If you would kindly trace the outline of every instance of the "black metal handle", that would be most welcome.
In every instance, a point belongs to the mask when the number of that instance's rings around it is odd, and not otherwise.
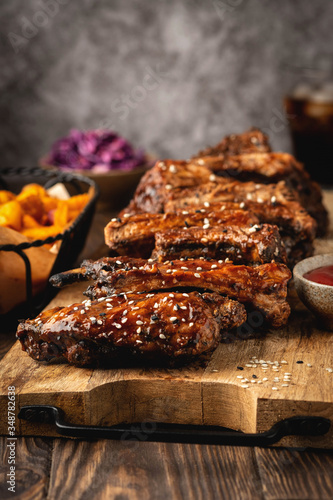
[[[183,425],[167,425],[155,424],[153,429],[143,434],[141,428],[137,429],[133,426],[121,425],[109,427],[88,426],[67,424],[64,420],[64,412],[59,408],[52,406],[31,405],[22,407],[17,418],[32,422],[54,424],[59,435],[65,436],[89,439],[104,438],[112,439],[141,440],[159,442],[210,444],[242,446],[269,446],[276,443],[286,436],[321,436],[327,433],[330,428],[330,420],[322,417],[296,416],[277,422],[270,430],[262,433],[249,434],[233,431],[224,431],[203,426]]]

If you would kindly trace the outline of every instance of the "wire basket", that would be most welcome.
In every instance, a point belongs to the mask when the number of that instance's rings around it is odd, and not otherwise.
[[[46,289],[42,292],[42,297],[33,295],[31,264],[25,250],[34,247],[39,247],[61,241],[59,250],[51,271],[50,275],[66,270],[72,267],[82,250],[91,225],[99,193],[99,189],[94,181],[81,175],[57,171],[48,171],[38,167],[30,168],[21,168],[0,169],[0,189],[4,189],[14,192],[19,192],[24,185],[33,182],[39,184],[48,189],[57,183],[63,183],[70,195],[81,194],[92,190],[92,196],[83,210],[68,228],[55,236],[16,245],[12,244],[0,245],[0,251],[14,252],[21,257],[25,266],[26,282],[26,302],[18,307],[11,313],[6,314],[6,318],[11,319],[19,314],[23,317],[32,317],[39,313],[49,302],[56,292],[54,288],[47,282]]]

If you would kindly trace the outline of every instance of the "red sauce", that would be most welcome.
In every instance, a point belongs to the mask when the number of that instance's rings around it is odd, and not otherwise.
[[[304,274],[304,278],[305,278],[313,282],[314,282],[326,285],[333,286],[333,265],[329,265],[331,266],[325,266],[317,268]]]

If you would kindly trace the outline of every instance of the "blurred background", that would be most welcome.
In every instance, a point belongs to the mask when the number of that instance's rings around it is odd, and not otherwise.
[[[315,2],[282,0],[275,2],[268,0],[114,0],[0,0],[1,35],[2,39],[0,85],[0,153],[2,166],[27,166],[36,164],[39,158],[47,152],[55,139],[68,133],[71,128],[90,129],[105,127],[115,130],[126,137],[137,147],[142,147],[160,157],[186,158],[207,144],[215,144],[227,133],[240,132],[251,126],[259,127],[269,134],[274,149],[291,151],[290,135],[282,98],[297,86],[299,93],[306,92],[305,84],[321,81],[330,81],[333,43],[333,1],[321,0]]]

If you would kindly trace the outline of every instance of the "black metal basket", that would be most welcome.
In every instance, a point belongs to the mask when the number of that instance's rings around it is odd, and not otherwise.
[[[39,184],[48,189],[57,183],[63,183],[70,195],[81,194],[92,188],[94,193],[84,209],[70,226],[62,232],[53,237],[49,237],[43,240],[37,240],[30,242],[25,242],[18,245],[0,245],[0,251],[15,252],[24,260],[26,275],[26,302],[14,311],[8,315],[9,321],[13,316],[32,317],[39,313],[47,304],[55,294],[55,290],[48,282],[42,296],[33,297],[31,267],[29,259],[24,251],[32,247],[40,247],[46,244],[51,244],[61,240],[61,245],[50,275],[66,270],[72,267],[82,250],[91,225],[99,193],[99,189],[94,181],[81,175],[58,171],[42,169],[38,167],[30,168],[8,168],[0,170],[0,189],[5,189],[14,192],[19,192],[24,185],[33,182]]]

